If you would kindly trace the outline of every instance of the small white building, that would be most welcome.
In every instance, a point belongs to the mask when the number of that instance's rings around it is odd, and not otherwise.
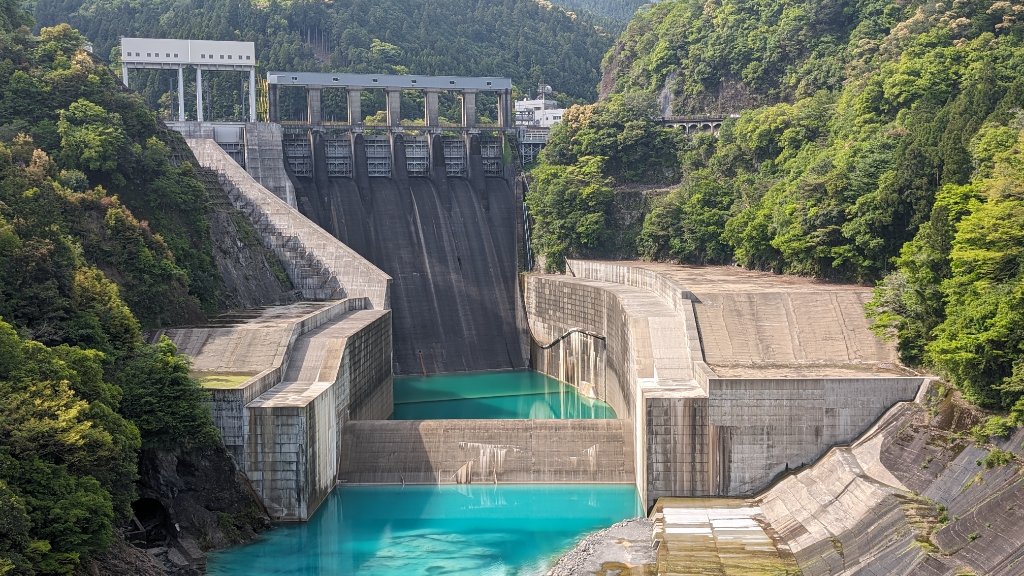
[[[538,90],[539,99],[526,99],[515,101],[516,125],[526,127],[532,127],[549,128],[562,120],[565,109],[559,107],[558,101],[546,98],[547,94],[551,91],[551,87],[542,85]]]

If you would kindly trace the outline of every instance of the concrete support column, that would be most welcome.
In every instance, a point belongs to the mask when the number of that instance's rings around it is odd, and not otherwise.
[[[513,123],[511,120],[512,116],[510,104],[511,99],[511,95],[509,91],[498,92],[498,108],[497,112],[498,116],[498,125],[502,130],[511,128]]]
[[[277,122],[279,118],[278,103],[278,86],[275,84],[268,84],[268,121],[273,122]]]
[[[250,68],[249,73],[249,112],[250,122],[257,122],[256,103],[256,87],[255,68]]]
[[[400,105],[401,103],[401,90],[395,89],[388,89],[386,92],[386,100],[387,124],[392,127],[396,127],[400,125],[401,113]]]
[[[178,105],[178,121],[186,121],[185,113],[184,90],[183,67],[179,66],[177,72],[177,77],[178,83],[177,87]]]
[[[361,111],[361,90],[353,88],[349,88],[347,91],[347,100],[349,120],[349,124],[352,126],[361,126],[363,122],[363,119]]]
[[[312,125],[319,125],[321,122],[321,89],[318,87],[307,87],[306,91],[307,95],[308,113],[307,120]]]
[[[197,113],[196,117],[198,122],[204,122],[203,103],[202,74],[202,70],[201,66],[196,66],[196,91]]]
[[[129,87],[128,71],[128,67],[126,63],[122,63],[122,80],[125,86]]]
[[[462,93],[463,104],[462,109],[462,125],[466,128],[475,128],[476,112],[476,90],[464,90]]]
[[[440,128],[439,117],[439,90],[424,90],[425,102],[425,108],[424,115],[425,123],[428,128]]]

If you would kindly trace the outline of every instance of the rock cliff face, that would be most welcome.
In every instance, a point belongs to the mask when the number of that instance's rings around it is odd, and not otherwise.
[[[849,448],[835,449],[813,466],[788,477],[757,498],[767,521],[794,554],[804,576],[842,574],[893,574],[1018,576],[1024,572],[1024,477],[1022,462],[1024,430],[980,445],[966,433],[985,416],[955,396],[941,397],[934,393],[919,402],[896,405],[877,425]]]
[[[139,528],[126,535],[138,547],[143,548],[157,569],[156,573],[182,575],[203,574],[206,552],[249,541],[259,532],[270,527],[269,518],[245,477],[235,466],[223,446],[219,445],[186,451],[143,451],[140,464],[139,498],[133,505]],[[121,562],[139,555],[134,553],[121,556]]]

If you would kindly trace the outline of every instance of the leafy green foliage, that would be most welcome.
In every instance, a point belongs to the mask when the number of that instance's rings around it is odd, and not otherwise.
[[[574,11],[587,13],[603,17],[615,22],[626,23],[641,5],[647,4],[648,0],[557,0],[553,3]]]
[[[986,469],[990,469],[1007,465],[1015,460],[1015,456],[1013,452],[1008,451],[996,448],[990,451],[978,462]]]
[[[543,166],[534,170],[530,188],[526,201],[537,228],[533,240],[535,250],[547,259],[547,268],[555,270],[564,270],[566,258],[580,255],[597,246],[606,230],[606,212],[612,199],[612,194],[608,179],[600,173],[604,158],[596,156],[585,156],[568,166]]]
[[[123,391],[122,412],[138,426],[142,434],[144,448],[172,449],[177,448],[188,449],[218,442],[219,437],[205,403],[208,397],[197,381],[189,376],[189,368],[187,359],[179,355],[171,341],[164,336],[156,345],[145,347],[121,366],[116,380]]]
[[[210,260],[204,191],[188,164],[171,164],[168,139],[137,98],[120,90],[116,78],[81,49],[83,37],[66,25],[43,30],[37,39],[19,26],[28,20],[5,2],[0,10],[0,399],[0,574],[80,574],[84,562],[107,547],[128,516],[135,493],[139,451],[142,447],[199,446],[218,441],[199,385],[188,377],[187,363],[166,340],[153,347],[142,343],[139,315],[149,326],[201,316],[200,303],[215,303],[216,276]],[[136,218],[130,205],[157,216],[148,222]],[[178,260],[174,249],[187,254]]]
[[[86,259],[117,281],[126,300],[146,327],[198,319],[216,308],[220,286],[213,260],[207,220],[205,191],[189,165],[174,166],[168,143],[179,137],[157,127],[156,120],[137,97],[122,90],[116,78],[82,49],[85,38],[65,24],[42,30],[38,38],[13,31],[0,39],[0,142],[10,142],[0,154],[0,168],[6,176],[0,186],[0,213],[21,239],[10,271],[19,283],[12,288],[29,308],[39,308],[35,316],[63,314],[47,291],[68,292],[73,279],[69,264],[78,257],[65,234],[52,227],[68,227],[81,243]],[[0,308],[12,320],[21,312]],[[46,343],[48,336],[33,334]],[[48,324],[33,322],[41,330]],[[16,211],[18,219],[8,217]]]
[[[138,429],[112,410],[118,406],[119,390],[103,381],[102,354],[64,346],[53,348],[19,338],[10,325],[0,321],[0,346],[9,360],[0,370],[0,392],[5,400],[0,408],[0,499],[13,516],[10,526],[0,531],[0,550],[8,563],[21,572],[32,567],[42,574],[71,574],[83,558],[104,549],[112,537],[115,519],[126,519],[134,492],[136,453],[140,446]]]

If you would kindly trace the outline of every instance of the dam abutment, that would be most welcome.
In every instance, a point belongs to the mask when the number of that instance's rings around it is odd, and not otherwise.
[[[635,263],[569,261],[575,276],[529,275],[526,281],[526,304],[533,336],[543,345],[574,329],[583,331],[548,348],[533,345],[532,367],[608,402],[634,429],[638,488],[649,506],[662,496],[749,496],[765,488],[776,476],[815,461],[832,446],[851,442],[895,403],[913,399],[924,379],[900,369],[892,352],[867,329],[860,307],[866,296],[855,287],[818,285],[799,280],[772,278],[725,267],[693,268]],[[775,324],[767,331],[751,314],[769,314]]]

